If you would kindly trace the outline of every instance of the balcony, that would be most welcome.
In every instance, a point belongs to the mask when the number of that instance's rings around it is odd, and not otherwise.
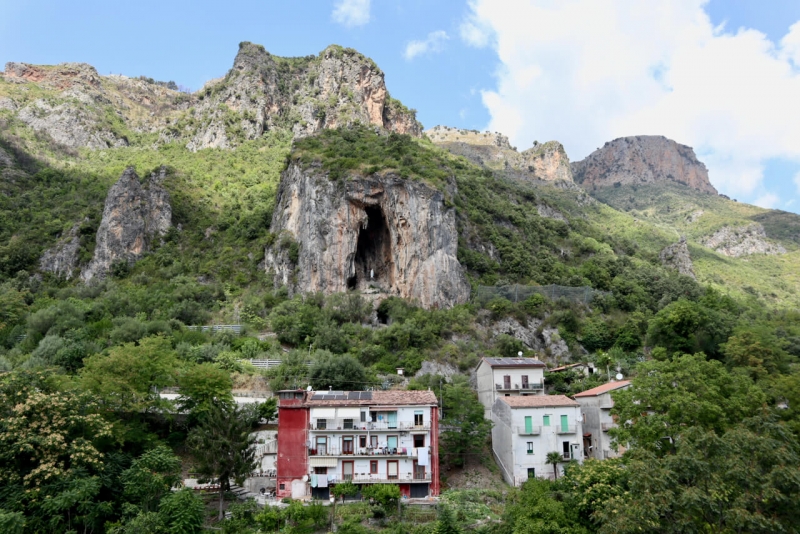
[[[617,424],[613,422],[603,422],[605,423],[601,423],[601,430],[604,431],[604,432],[617,427]]]
[[[535,426],[525,429],[527,428],[523,426],[519,426],[521,427],[517,427],[517,434],[521,436],[528,435],[540,435],[541,431],[541,426]]]
[[[327,447],[324,451],[316,449],[309,449],[309,456],[318,457],[380,457],[409,458],[414,457],[413,453],[414,449],[405,447],[399,448],[388,448],[384,447],[374,448],[356,448],[351,451],[344,451],[337,447]]]
[[[611,397],[607,395],[605,397],[600,399],[598,404],[599,408],[604,409],[609,409],[613,408],[614,404],[613,399],[609,398]]]
[[[425,431],[430,430],[430,423],[426,422],[420,425],[408,422],[389,423],[387,422],[355,422],[347,420],[335,419],[327,419],[323,424],[313,420],[309,425],[309,429],[315,431],[339,432],[378,431]]]
[[[516,384],[495,384],[495,389],[498,391],[542,391],[544,387],[543,383],[536,383],[520,384],[514,383]]]
[[[576,432],[576,426],[572,425],[566,426],[561,426],[561,425],[556,427],[557,431],[557,434],[575,434]]]
[[[376,483],[398,483],[431,482],[431,474],[427,472],[423,475],[408,473],[402,473],[396,476],[392,477],[384,473],[378,474],[363,474],[343,475],[341,480],[350,481],[355,484]]]

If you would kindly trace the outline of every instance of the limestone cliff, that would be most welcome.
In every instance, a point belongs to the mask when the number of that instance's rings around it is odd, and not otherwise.
[[[661,252],[659,257],[664,266],[678,271],[679,273],[697,279],[693,269],[693,265],[688,248],[685,237],[681,237],[680,241],[664,248]]]
[[[104,277],[115,262],[133,263],[149,250],[154,240],[165,234],[170,229],[172,212],[168,193],[163,186],[166,175],[166,169],[162,167],[158,174],[154,173],[143,183],[131,166],[111,188],[106,199],[102,219],[96,235],[96,246],[92,260],[80,275],[84,281]]]
[[[395,132],[421,136],[421,127],[413,113],[388,96],[383,73],[370,59],[353,50],[331,45],[317,56],[286,58],[270,55],[263,46],[242,42],[233,67],[221,81],[205,86],[202,95],[203,99],[195,108],[206,124],[198,130],[187,146],[191,149],[214,147],[228,147],[237,142],[236,137],[253,140],[266,130],[282,127],[289,127],[296,137],[307,136],[325,128],[333,128],[358,123],[378,126]]]
[[[586,159],[571,163],[574,180],[588,189],[600,187],[673,181],[707,193],[717,194],[716,190],[710,182],[705,165],[697,159],[692,148],[661,136],[636,136],[615,139],[593,152]]]
[[[39,266],[42,271],[52,273],[59,277],[69,280],[76,274],[79,266],[79,260],[80,238],[79,233],[80,223],[76,223],[71,229],[66,236],[62,237],[55,246],[45,251],[41,257]]]
[[[275,285],[286,284],[295,291],[304,292],[320,291],[325,293],[340,292],[348,289],[381,291],[386,294],[415,299],[424,307],[448,307],[466,301],[469,296],[469,286],[456,256],[458,239],[454,210],[445,207],[443,193],[420,182],[403,179],[393,174],[377,175],[333,181],[316,168],[304,169],[293,164],[283,173],[271,227],[278,239],[266,252],[266,271],[273,273]]]
[[[519,152],[511,145],[507,137],[499,133],[479,132],[472,130],[464,130],[443,126],[437,126],[425,132],[431,141],[455,154],[463,156],[476,163],[498,171],[509,172],[517,178],[547,181],[573,181],[569,160],[562,145],[554,140],[543,144],[535,142],[532,148]]]
[[[726,256],[735,257],[757,254],[774,255],[786,253],[786,249],[780,245],[768,241],[764,227],[759,222],[740,227],[734,228],[726,226],[718,230],[711,235],[701,239],[701,244]]]

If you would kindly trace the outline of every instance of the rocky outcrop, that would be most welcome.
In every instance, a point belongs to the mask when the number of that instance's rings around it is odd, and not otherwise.
[[[476,163],[498,171],[509,172],[518,178],[546,181],[573,181],[569,159],[562,145],[554,140],[543,144],[537,142],[529,149],[519,152],[509,142],[508,138],[500,133],[480,132],[473,130],[465,130],[443,126],[437,126],[425,132],[432,142],[455,154],[463,156]]]
[[[211,147],[229,147],[244,139],[255,139],[266,130],[282,127],[290,127],[296,137],[307,136],[326,128],[335,128],[358,123],[377,126],[396,132],[420,137],[422,128],[415,118],[415,114],[390,97],[385,85],[384,74],[373,61],[354,50],[332,45],[318,55],[299,58],[283,58],[269,54],[263,46],[242,42],[233,67],[220,82],[204,87],[204,98],[196,108],[205,123],[190,140],[187,147],[193,150]],[[230,127],[231,113],[235,114],[235,127]]]
[[[780,245],[769,242],[763,226],[757,222],[743,227],[733,228],[727,226],[718,230],[713,234],[702,239],[701,244],[726,256],[735,257],[757,254],[774,255],[786,253],[786,249]]]
[[[77,272],[79,265],[80,236],[79,235],[80,223],[76,223],[71,229],[55,246],[45,251],[40,260],[40,270],[46,272],[52,273],[58,277],[68,280],[72,279]]]
[[[685,237],[681,237],[680,241],[664,248],[661,252],[659,256],[662,263],[665,267],[678,271],[679,273],[690,277],[696,280],[696,276],[693,270],[693,264],[689,252]]]
[[[65,102],[54,104],[44,99],[40,99],[19,110],[17,118],[38,132],[43,132],[47,134],[59,144],[73,148],[85,148],[99,149],[122,146],[127,146],[127,139],[115,135],[112,131],[99,126],[99,120],[94,112],[78,103],[72,102]]]
[[[106,199],[102,219],[96,235],[96,246],[92,260],[80,276],[85,281],[104,277],[115,262],[133,263],[149,250],[154,240],[166,234],[170,227],[172,211],[169,199],[169,194],[163,186],[166,175],[166,169],[162,167],[158,173],[154,173],[143,183],[133,168],[129,167],[124,172],[121,177],[111,188]]]
[[[416,300],[424,307],[448,307],[466,301],[469,296],[469,286],[456,256],[458,239],[454,210],[445,207],[443,193],[420,182],[403,179],[393,174],[377,175],[332,181],[321,170],[291,165],[282,175],[271,227],[277,237],[275,243],[266,249],[265,262],[267,271],[272,273],[275,285],[288,285],[293,291],[333,293],[353,289],[365,291],[371,290]]]
[[[635,136],[616,139],[606,144],[592,153],[586,159],[571,163],[574,180],[586,188],[653,183],[669,181],[679,183],[703,192],[718,194],[709,180],[707,168],[696,157],[692,148],[661,136]]]
[[[0,148],[0,168],[9,167],[14,166],[14,161],[10,154],[4,150],[5,149]]]
[[[570,352],[568,346],[558,333],[558,329],[551,327],[542,327],[543,321],[536,319],[531,319],[526,326],[511,318],[505,318],[498,321],[491,326],[491,334],[495,337],[502,334],[511,336],[520,341],[529,349],[545,354],[544,360],[560,363],[570,356]]]

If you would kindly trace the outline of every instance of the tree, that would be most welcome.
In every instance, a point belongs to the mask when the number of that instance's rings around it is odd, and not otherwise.
[[[641,364],[630,388],[612,393],[615,403],[611,413],[623,423],[608,432],[617,443],[636,445],[665,453],[672,450],[674,442],[687,427],[695,426],[721,433],[734,424],[757,412],[766,401],[766,394],[754,384],[745,371],[739,369],[729,370],[719,361],[709,360],[701,353],[693,355],[685,355],[666,361],[649,361]]]
[[[440,450],[445,452],[447,460],[454,466],[463,466],[466,462],[468,455],[481,453],[485,447],[487,438],[491,430],[492,423],[484,418],[484,407],[479,401],[476,394],[470,387],[466,377],[455,376],[452,383],[444,386],[443,393],[443,405],[444,417],[442,421],[442,446]]]
[[[398,486],[394,484],[374,484],[364,486],[361,493],[364,498],[372,500],[383,507],[388,516],[399,501],[401,497],[400,491]]]
[[[768,375],[787,371],[788,355],[783,349],[782,344],[771,331],[763,327],[750,327],[739,331],[729,338],[727,342],[720,347],[725,356],[727,364],[732,367],[745,367],[754,379],[759,379]]]
[[[549,465],[553,465],[554,471],[554,479],[558,479],[558,465],[562,462],[563,458],[561,454],[556,451],[552,451],[547,454],[545,463]]]
[[[190,413],[193,421],[201,420],[214,406],[229,408],[233,405],[232,388],[232,381],[229,373],[213,364],[209,363],[204,363],[191,366],[177,379],[180,387],[180,396],[178,400],[178,406],[180,410]]]
[[[325,351],[317,351],[317,358],[309,372],[309,376],[312,387],[317,390],[331,389],[336,390],[362,390],[367,384],[367,376],[363,365],[355,358],[349,355],[342,355],[336,356]]]
[[[446,504],[441,504],[437,521],[433,529],[432,534],[461,534],[463,531],[457,525],[453,512]]]
[[[162,499],[159,513],[166,528],[166,532],[173,534],[196,534],[202,532],[203,526],[205,509],[202,501],[195,495],[191,489],[185,488],[177,492],[172,492]]]
[[[554,496],[554,482],[537,478],[527,480],[518,491],[511,492],[508,497],[504,519],[513,534],[588,534],[587,530],[578,523],[576,512],[563,500]]]
[[[166,408],[168,404],[159,397],[158,389],[175,384],[175,374],[179,363],[168,339],[162,336],[142,338],[138,345],[129,343],[110,349],[108,355],[96,354],[85,359],[85,364],[81,372],[81,385],[96,395],[105,406],[114,411],[139,413],[153,411]]]
[[[255,468],[255,450],[253,446],[255,439],[251,434],[251,424],[236,407],[231,407],[212,405],[205,417],[198,426],[191,430],[187,438],[187,445],[197,463],[197,471],[207,480],[216,481],[219,485],[219,516],[221,521],[223,514],[224,492],[230,489],[230,478],[240,484]]]
[[[343,502],[345,496],[350,496],[358,494],[359,488],[349,480],[335,485],[331,487],[330,493],[336,497],[341,497]]]
[[[124,488],[124,495],[133,502],[139,503],[144,512],[151,512],[156,510],[163,495],[169,491],[180,479],[181,467],[180,459],[166,446],[160,445],[144,453],[132,463],[131,467],[122,473],[121,478]]]
[[[279,366],[271,371],[270,388],[273,392],[288,389],[294,389],[300,387],[304,387],[307,382],[308,370],[306,363],[308,357],[306,351],[294,350],[284,356]]]

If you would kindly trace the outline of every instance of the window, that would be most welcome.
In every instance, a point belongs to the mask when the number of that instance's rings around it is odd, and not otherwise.
[[[423,426],[424,422],[424,416],[423,411],[419,410],[420,411],[415,411],[414,416],[414,425],[418,427],[419,427]]]
[[[370,474],[378,474],[378,461],[376,460],[371,460],[370,463]]]
[[[326,475],[327,473],[328,468],[326,467],[314,467],[314,474],[321,474]]]
[[[370,438],[370,447],[374,449],[378,447],[378,436],[374,435],[371,435]]]
[[[527,471],[528,479],[532,479],[535,478],[535,468],[528,468]]]
[[[548,415],[544,415],[543,418],[543,426],[550,426],[550,416]]]
[[[354,420],[350,418],[351,419],[344,419],[343,422],[343,429],[348,430],[352,430],[354,427]]]
[[[415,448],[420,448],[425,447],[425,435],[423,434],[417,434],[413,436],[414,449]]]
[[[562,432],[568,432],[569,428],[568,423],[568,416],[566,415],[561,415],[560,418],[561,428]]]
[[[354,441],[353,436],[344,436],[342,439],[342,454],[353,454],[353,445]]]
[[[360,422],[364,423],[365,421],[366,423],[367,413],[368,412],[363,411],[360,414]]]
[[[316,455],[327,455],[327,437],[316,437]]]
[[[525,433],[529,435],[532,434],[533,427],[532,422],[532,416],[526,416],[524,417],[525,429]]]
[[[505,375],[503,378],[504,385],[504,389],[507,389],[505,390],[511,389],[511,379],[510,375]]]
[[[397,453],[398,441],[398,436],[387,436],[387,447],[389,450],[389,454],[395,454]]]
[[[370,421],[374,423],[375,422],[377,422],[377,412],[373,412],[370,412]]]
[[[326,429],[327,425],[327,420],[325,419],[317,419],[317,429],[322,430]]]
[[[387,412],[388,426],[389,429],[396,429],[397,427],[397,411],[393,411],[391,412]]]
[[[354,461],[342,461],[342,479],[345,481],[352,481],[353,477],[354,469]]]
[[[279,485],[279,489],[281,490],[285,490],[285,485],[286,484],[282,483]]]
[[[528,379],[528,375],[523,375],[521,376],[522,388],[524,389],[528,389],[529,383]]]
[[[533,449],[534,443],[532,442],[527,442],[527,454],[532,455],[534,454],[534,447]]]
[[[362,448],[366,448],[367,446],[367,437],[366,435],[363,435],[359,436],[359,447]]]
[[[398,460],[387,460],[387,475],[388,479],[398,479],[398,472],[399,474],[398,465]]]
[[[563,443],[562,441],[562,450],[564,459],[570,459],[570,444],[568,441],[564,441]]]

